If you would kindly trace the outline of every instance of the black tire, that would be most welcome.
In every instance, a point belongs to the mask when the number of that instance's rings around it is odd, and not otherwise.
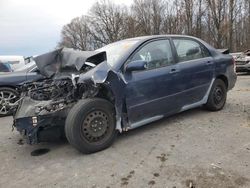
[[[224,106],[226,102],[227,94],[227,90],[226,85],[224,81],[220,79],[216,79],[213,84],[209,95],[207,103],[205,105],[206,109],[210,110],[211,111],[217,111],[221,110]]]
[[[15,103],[19,98],[19,94],[15,89],[7,87],[0,87],[0,117],[2,117],[7,116],[12,114],[12,112],[10,110],[10,105],[6,104],[9,103],[9,104],[12,103],[12,104]],[[8,97],[7,94],[12,94],[10,95],[9,96],[13,95],[12,96],[14,97],[10,97],[14,99],[11,99],[7,100]],[[3,107],[5,106],[6,111],[3,111]]]
[[[114,141],[116,137],[117,133],[116,127],[115,112],[114,106],[110,102],[106,100],[97,98],[91,99],[86,99],[78,101],[73,107],[70,111],[67,117],[65,125],[65,131],[66,137],[70,144],[78,150],[83,153],[87,154],[92,153],[108,148]]]

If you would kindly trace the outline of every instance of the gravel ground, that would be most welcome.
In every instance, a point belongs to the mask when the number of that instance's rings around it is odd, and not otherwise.
[[[0,133],[0,187],[102,187],[106,188],[110,187],[154,187],[181,188],[185,187],[202,188],[227,188],[250,187],[250,75],[240,75],[235,88],[228,93],[228,99],[225,108],[219,112],[209,112],[202,109],[195,109],[173,116],[126,133],[119,136],[113,146],[103,151],[89,155],[84,155],[79,153],[66,142],[46,143],[31,146],[22,141],[21,136],[15,131],[11,132],[12,118],[10,117],[1,118],[0,125],[2,129]],[[46,148],[51,150],[47,153],[39,156],[32,156],[31,152],[39,148]]]

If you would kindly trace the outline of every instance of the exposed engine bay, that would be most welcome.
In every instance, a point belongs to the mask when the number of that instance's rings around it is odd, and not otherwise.
[[[54,80],[56,81],[51,80],[47,80],[43,82],[41,82],[33,83],[28,90],[28,94],[32,99],[41,101],[44,100],[58,100],[59,98],[62,99],[69,100],[75,97],[75,88],[72,83],[71,80]]]
[[[79,77],[72,73],[71,78],[55,79],[45,79],[44,81],[25,84],[22,89],[22,100],[28,100],[32,101],[37,104],[30,106],[32,113],[27,114],[33,114],[33,116],[42,115],[52,112],[59,111],[70,106],[76,102],[80,99],[82,99],[96,96],[98,90],[98,86],[90,83],[83,83],[77,84]]]

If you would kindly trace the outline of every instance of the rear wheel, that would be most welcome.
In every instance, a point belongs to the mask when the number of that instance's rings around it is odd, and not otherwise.
[[[220,79],[216,79],[214,82],[209,95],[208,100],[205,106],[208,110],[215,111],[221,110],[224,106],[226,101],[227,95],[227,91],[225,83]]]
[[[11,115],[11,108],[13,104],[17,101],[19,97],[19,93],[14,89],[6,87],[2,87],[1,89],[0,87],[0,117],[7,116],[7,115]]]
[[[83,153],[91,153],[99,151],[104,149],[110,146],[113,142],[117,134],[115,123],[115,112],[114,107],[111,103],[106,100],[102,99],[95,98],[93,99],[87,99],[79,101],[70,111],[67,117],[65,127],[65,133],[68,141],[72,145],[78,150]]]

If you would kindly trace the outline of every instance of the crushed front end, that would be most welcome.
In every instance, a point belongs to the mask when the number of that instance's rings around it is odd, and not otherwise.
[[[14,116],[14,126],[22,135],[26,137],[29,144],[34,144],[43,141],[47,141],[57,139],[64,136],[64,123],[68,112],[72,106],[78,98],[77,94],[77,88],[74,87],[70,80],[59,80],[51,82],[51,80],[46,80],[46,81],[37,83],[33,83],[25,87],[28,89],[25,93],[24,91],[22,98]]]
[[[96,96],[98,87],[92,82],[78,83],[79,76],[91,70],[106,59],[106,54],[102,52],[96,52],[78,51],[71,49],[64,49],[66,48],[47,53],[37,57],[34,59],[41,74],[42,74],[47,78],[42,81],[30,83],[26,83],[22,88],[22,93],[17,105],[14,108],[14,120],[13,125],[23,136],[27,138],[27,143],[32,144],[38,143],[44,141],[54,140],[64,136],[64,128],[67,115],[72,106],[80,99]]]
[[[56,140],[62,137],[63,137],[64,133],[63,126],[65,121],[65,117],[62,116],[62,114],[52,113],[54,114],[51,114],[35,116],[30,117],[30,116],[26,117],[18,118],[14,120],[14,125],[16,128],[21,134],[23,136],[26,138],[28,144],[34,144],[45,141]]]

